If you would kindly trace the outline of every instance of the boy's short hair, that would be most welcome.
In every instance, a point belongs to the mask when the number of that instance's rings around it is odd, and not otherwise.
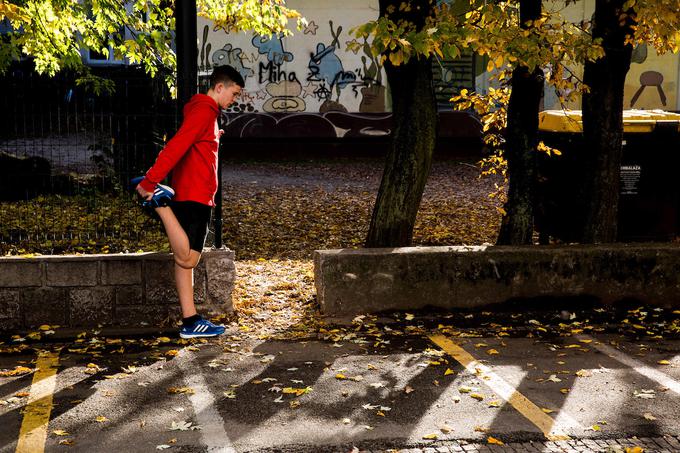
[[[219,83],[223,83],[226,87],[234,83],[244,89],[245,83],[243,77],[238,71],[231,66],[228,65],[218,66],[214,68],[209,80],[210,88],[214,89]]]

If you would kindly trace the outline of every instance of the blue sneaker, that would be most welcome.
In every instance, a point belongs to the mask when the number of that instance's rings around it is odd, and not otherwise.
[[[222,335],[225,331],[225,327],[222,325],[216,325],[205,319],[201,319],[189,326],[182,326],[180,330],[180,337],[185,338],[212,337]]]
[[[153,196],[151,200],[145,200],[141,203],[143,207],[152,208],[168,206],[169,203],[175,194],[174,190],[168,186],[161,184],[157,184]],[[144,178],[143,176],[134,178],[130,181],[133,188],[135,188]]]

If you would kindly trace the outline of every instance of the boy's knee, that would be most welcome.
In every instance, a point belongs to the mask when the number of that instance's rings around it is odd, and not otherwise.
[[[191,269],[195,268],[198,264],[201,255],[197,252],[192,250],[188,255],[182,256],[175,254],[174,257],[175,263],[179,266],[186,269]]]

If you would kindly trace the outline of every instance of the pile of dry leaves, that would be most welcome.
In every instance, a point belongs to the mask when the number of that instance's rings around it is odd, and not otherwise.
[[[376,159],[355,161],[340,160],[323,162],[251,163],[226,162],[223,170],[224,192],[224,243],[235,250],[238,259],[278,258],[285,259],[309,259],[315,249],[326,249],[360,247],[365,240],[382,173],[383,161]],[[495,242],[501,218],[496,200],[489,198],[499,180],[492,177],[479,178],[480,170],[473,164],[452,160],[441,160],[434,163],[425,191],[418,215],[414,233],[414,245],[471,245]]]

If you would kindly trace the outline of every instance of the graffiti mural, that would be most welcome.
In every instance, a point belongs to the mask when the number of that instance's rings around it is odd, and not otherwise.
[[[290,6],[302,12],[309,21],[302,30],[291,29],[293,36],[272,35],[265,36],[243,33],[226,33],[221,30],[215,30],[211,23],[203,18],[198,17],[199,41],[199,77],[205,78],[215,66],[227,64],[233,66],[243,75],[246,85],[242,92],[242,99],[250,99],[240,111],[247,111],[248,105],[259,112],[310,112],[319,113],[335,111],[354,112],[384,112],[386,108],[386,90],[382,82],[385,78],[378,58],[371,54],[369,45],[365,45],[362,52],[348,51],[346,45],[349,40],[347,30],[377,17],[378,0],[346,0],[343,4],[343,15],[337,18],[337,9],[329,8],[327,4],[310,0],[291,0]]]
[[[316,33],[318,29],[318,25],[316,25],[314,21],[310,21],[304,30],[304,34],[307,34],[316,35]]]
[[[233,48],[232,44],[228,43],[223,46],[222,49],[217,50],[213,53],[211,58],[213,67],[229,65],[235,68],[245,80],[249,77],[254,75],[254,69],[245,67],[241,57],[242,49],[238,48]]]
[[[676,54],[657,55],[653,47],[646,45],[639,45],[634,50],[632,56],[632,63],[626,78],[624,96],[624,106],[628,109],[651,109],[680,110],[679,86],[680,76],[680,56]],[[564,17],[576,23],[590,18],[593,12],[593,2],[577,2],[562,10]],[[557,109],[561,108],[558,97],[551,86],[546,88],[543,104],[545,109]],[[568,108],[581,109],[580,100],[569,105]],[[581,73],[583,68],[571,68],[577,73]]]
[[[271,97],[264,103],[263,110],[266,112],[300,112],[305,111],[306,102],[299,96],[302,92],[302,87],[298,81],[289,81],[285,80],[280,82],[270,83],[266,86],[266,91]]]
[[[316,53],[311,54],[308,68],[310,73],[307,79],[309,81],[318,81],[325,82],[331,89],[336,88],[339,96],[339,90],[356,81],[356,73],[344,71],[340,58],[335,53],[335,46],[330,46],[326,47],[323,43],[318,43],[316,47]]]
[[[274,36],[261,36],[257,35],[252,38],[252,43],[258,50],[260,54],[267,55],[268,61],[280,66],[284,61],[289,62],[293,60],[293,53],[284,51],[283,45],[282,34]]]

